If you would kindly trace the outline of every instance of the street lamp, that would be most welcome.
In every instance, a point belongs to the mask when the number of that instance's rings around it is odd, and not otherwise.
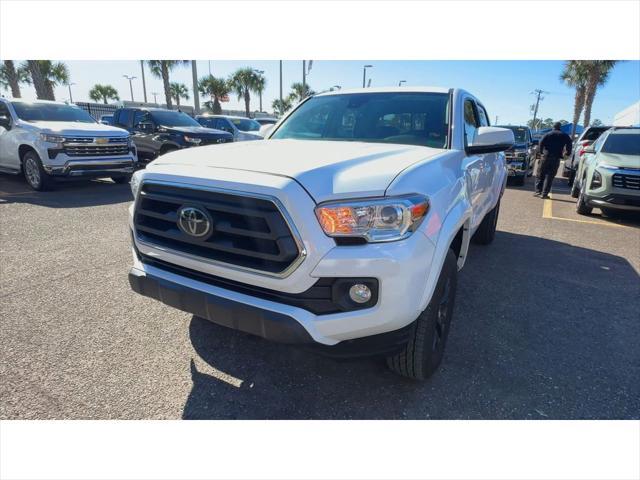
[[[364,65],[363,68],[363,82],[362,87],[365,88],[366,82],[366,69],[369,68],[373,68],[373,65]]]
[[[134,76],[123,75],[123,77],[128,79],[129,81],[130,87],[131,99],[132,103],[134,101],[132,85],[132,80],[138,78]]]
[[[259,93],[259,111],[262,112],[262,90],[260,90]],[[265,72],[262,70],[254,69],[254,72],[260,76],[262,77],[262,76]]]
[[[73,102],[71,87],[72,85],[76,85],[76,83],[67,83],[67,85],[69,92],[70,103],[74,103]]]
[[[398,86],[402,86],[403,83],[406,83],[406,80],[400,80],[398,84]]]
[[[157,104],[157,96],[160,94],[156,92],[152,92],[152,94],[154,98],[154,104]]]

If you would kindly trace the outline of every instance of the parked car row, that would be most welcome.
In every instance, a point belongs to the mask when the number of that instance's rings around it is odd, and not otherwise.
[[[526,126],[498,125],[498,127],[508,129],[512,131],[514,135],[515,142],[513,146],[505,151],[505,159],[507,164],[508,174],[511,179],[512,177],[517,185],[524,185],[526,178],[532,175],[535,157],[535,153],[533,147],[534,145],[530,128]]]
[[[242,117],[217,115],[202,115],[196,120],[180,111],[157,108],[135,107],[118,108],[113,114],[102,115],[99,122],[78,106],[60,102],[11,100],[0,98],[0,172],[15,174],[23,173],[28,184],[35,190],[45,190],[53,186],[56,181],[72,179],[109,177],[119,184],[128,182],[133,172],[161,155],[180,149],[239,141],[263,139],[258,133],[262,125],[258,121]],[[263,119],[267,123],[273,119]]]
[[[589,215],[594,207],[600,208],[603,213],[609,216],[614,214],[618,211],[633,211],[640,212],[640,127],[611,127],[602,133],[593,144],[584,146],[576,170],[571,192],[572,197],[577,198],[576,209],[577,213],[584,215]]]

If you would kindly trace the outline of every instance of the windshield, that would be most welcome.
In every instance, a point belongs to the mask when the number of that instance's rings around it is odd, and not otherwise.
[[[403,92],[401,93],[368,93],[346,94],[312,97],[295,110],[284,122],[271,138],[276,139],[290,139],[354,141],[417,145],[439,148],[445,148],[447,144],[448,126],[448,109],[449,95],[442,93],[421,93]]]
[[[188,115],[183,112],[175,111],[149,111],[150,114],[156,124],[169,127],[202,127],[199,123]]]
[[[244,131],[258,131],[261,126],[257,121],[250,119],[236,119],[232,118],[231,121],[239,130]]]
[[[627,155],[633,155],[640,156],[640,132],[636,133],[628,134],[619,133],[621,134],[610,134],[606,140],[601,150],[602,152],[614,154]]]
[[[523,127],[511,126],[499,126],[500,128],[504,128],[509,129],[513,132],[514,136],[515,143],[524,143],[528,142],[527,129]]]
[[[594,128],[592,127],[587,130],[582,137],[581,140],[594,142],[596,140],[600,137],[602,133],[603,133],[611,127],[599,128]]]
[[[17,115],[21,120],[29,122],[40,121],[65,122],[96,123],[96,121],[86,112],[80,108],[75,106],[60,104],[38,103],[16,102],[11,103]]]

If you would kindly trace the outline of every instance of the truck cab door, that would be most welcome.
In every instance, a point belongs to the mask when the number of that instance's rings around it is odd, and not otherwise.
[[[487,168],[485,154],[466,154],[463,166],[465,174],[469,199],[472,207],[471,230],[475,230],[484,217],[485,212],[487,180],[486,170]],[[471,98],[464,99],[464,126],[465,146],[472,144],[480,124],[476,108],[475,103]]]
[[[18,157],[18,147],[16,139],[16,127],[8,108],[4,102],[0,102],[0,168],[11,170],[19,170],[20,166],[20,161]]]
[[[147,111],[137,110],[133,115],[131,131],[134,142],[138,151],[138,156],[145,161],[151,161],[157,157],[160,147],[160,142],[154,140],[156,126]]]

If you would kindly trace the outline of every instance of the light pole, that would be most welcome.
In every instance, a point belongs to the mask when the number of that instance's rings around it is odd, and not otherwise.
[[[130,86],[131,101],[133,102],[134,101],[132,85],[132,80],[138,78],[134,76],[123,75],[123,77],[128,79]]]
[[[154,104],[157,104],[157,95],[160,95],[156,92],[152,92],[152,94],[154,98]]]
[[[369,68],[373,68],[373,65],[364,65],[363,68],[363,82],[362,87],[365,88],[366,84],[366,69]]]
[[[71,87],[72,85],[76,85],[76,83],[67,83],[68,88],[69,92],[70,103],[74,103],[73,102]]]
[[[259,109],[261,113],[262,111],[262,90],[260,90],[259,93]],[[260,76],[261,77],[265,72],[262,70],[254,69],[254,72]]]
[[[400,80],[398,84],[398,86],[402,86],[403,83],[406,83],[406,80]]]
[[[144,62],[142,59],[140,62],[142,78],[143,88],[143,94],[144,102],[147,103],[147,95],[145,77],[144,66]]]

